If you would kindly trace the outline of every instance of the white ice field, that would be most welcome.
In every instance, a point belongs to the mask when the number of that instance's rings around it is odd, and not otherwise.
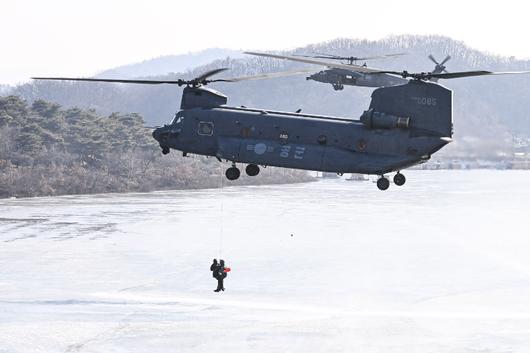
[[[228,187],[221,190],[184,191],[0,200],[0,353],[83,352],[271,353],[288,352],[421,353],[431,352],[486,353],[530,352],[530,171],[407,171],[407,185],[380,192],[373,183],[330,180],[298,185],[250,187]],[[221,255],[233,269],[225,283],[226,293],[213,293],[216,284],[209,271],[211,260]]]

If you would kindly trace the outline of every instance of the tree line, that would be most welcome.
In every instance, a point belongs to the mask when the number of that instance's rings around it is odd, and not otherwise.
[[[64,109],[59,104],[37,99],[32,104],[17,96],[0,97],[0,197],[20,197],[73,194],[120,192],[142,192],[156,190],[204,188],[220,187],[223,183],[225,164],[218,163],[216,159],[195,156],[186,158],[175,152],[162,157],[158,144],[151,136],[151,129],[145,128],[143,119],[139,114],[131,113],[126,114],[114,113],[107,116],[99,115],[96,111],[76,108]],[[305,181],[310,179],[306,172],[268,168],[256,178],[242,178],[236,184],[276,183]]]

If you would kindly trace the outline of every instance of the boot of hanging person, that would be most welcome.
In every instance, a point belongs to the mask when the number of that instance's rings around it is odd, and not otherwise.
[[[219,292],[224,289],[223,283],[222,279],[218,279],[218,285],[216,290],[215,291],[215,292]]]

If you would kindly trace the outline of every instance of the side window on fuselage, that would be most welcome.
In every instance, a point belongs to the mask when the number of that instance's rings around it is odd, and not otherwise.
[[[214,125],[212,122],[208,122],[200,121],[198,127],[198,134],[204,136],[212,136],[213,134],[214,129]]]

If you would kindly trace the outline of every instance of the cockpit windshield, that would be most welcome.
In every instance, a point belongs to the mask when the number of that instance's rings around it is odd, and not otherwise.
[[[180,112],[177,112],[171,124],[174,125],[181,125],[183,123],[184,117]]]

